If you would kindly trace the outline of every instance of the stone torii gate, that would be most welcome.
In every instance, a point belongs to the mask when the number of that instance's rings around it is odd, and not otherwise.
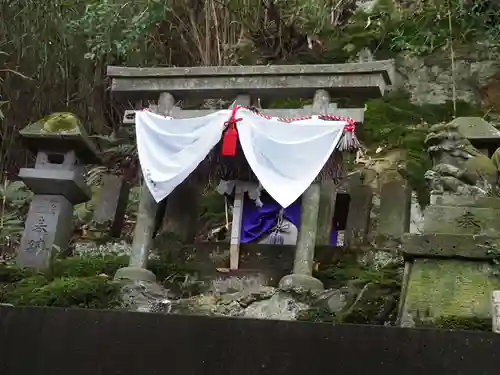
[[[176,105],[177,101],[216,99],[235,100],[238,105],[249,106],[255,104],[257,99],[264,105],[271,100],[313,98],[313,105],[298,109],[284,109],[262,110],[267,115],[281,117],[298,117],[313,114],[329,114],[350,117],[360,124],[363,120],[363,109],[341,109],[330,102],[332,98],[346,98],[362,107],[366,99],[380,97],[393,82],[394,68],[392,60],[326,65],[253,66],[176,68],[134,68],[109,66],[107,73],[112,80],[111,90],[115,100],[132,103],[148,101],[157,102],[157,106],[150,106],[159,114],[182,118],[203,116],[215,110],[184,110]],[[282,286],[302,287],[313,290],[322,289],[322,283],[312,277],[314,250],[316,243],[318,216],[320,208],[320,184],[313,184],[302,195],[301,225],[297,244],[293,274],[285,277],[281,282]],[[118,271],[115,278],[128,278],[138,280],[155,280],[155,276],[145,268],[152,241],[157,205],[144,185],[141,195],[129,266]],[[231,248],[233,255],[237,252],[239,244],[240,220],[238,212],[233,218],[233,232],[231,236]],[[126,111],[123,125],[135,125],[133,111]],[[237,262],[233,256],[232,268],[237,268]],[[328,214],[333,217],[333,208]],[[175,190],[183,189],[182,184]]]

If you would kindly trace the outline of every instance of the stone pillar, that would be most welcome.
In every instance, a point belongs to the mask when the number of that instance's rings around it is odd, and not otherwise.
[[[335,208],[336,190],[336,183],[332,180],[327,180],[320,183],[320,204],[318,216],[317,241],[316,241],[318,245],[329,246],[330,241],[333,217]],[[313,102],[313,114],[327,114],[330,109],[331,112],[332,108],[337,106],[330,104],[330,97],[328,92],[324,90],[318,90],[315,95]]]
[[[492,306],[491,310],[492,318],[492,331],[495,333],[500,333],[500,291],[498,290],[497,290],[492,292],[491,300]]]
[[[380,209],[378,233],[383,236],[389,239],[401,239],[404,233],[409,232],[411,203],[411,190],[407,182],[402,178],[398,178],[389,181],[382,184],[380,195]]]
[[[104,176],[100,189],[98,198],[92,221],[94,227],[101,229],[107,229],[110,236],[116,238],[120,237],[123,225],[130,189],[130,184],[124,180],[119,176],[109,174]]]
[[[36,123],[29,125],[19,132],[24,142],[36,155],[36,160],[34,168],[22,168],[19,173],[19,177],[26,185],[35,194],[31,203],[16,260],[19,265],[25,267],[31,267],[42,270],[48,268],[52,259],[58,252],[66,250],[73,233],[73,206],[91,200],[91,192],[84,179],[84,163],[101,163],[96,146],[87,135],[76,117],[68,113],[52,115]]]
[[[355,175],[349,181],[349,185],[348,187],[350,198],[349,210],[347,219],[344,242],[345,246],[352,248],[366,244],[370,225],[370,215],[372,207],[373,197],[373,193],[371,187],[367,185],[364,185],[360,175]]]
[[[500,248],[500,198],[476,198],[445,193],[431,196],[431,204],[424,210],[424,234],[404,234],[402,247],[406,260],[411,263],[401,315],[411,317],[417,326],[458,320],[466,323],[469,319],[473,325],[480,321],[488,325],[491,321],[491,294],[500,288],[500,280],[491,261]]]
[[[322,282],[312,276],[312,272],[314,264],[314,254],[316,243],[318,220],[320,205],[321,189],[320,184],[314,183],[303,194],[301,200],[301,221],[295,256],[293,273],[282,278],[279,283],[279,286],[284,289],[296,289],[294,288],[316,291],[325,289]],[[328,108],[329,102],[329,93],[325,90],[318,90],[315,94],[313,104],[313,111],[325,112],[324,108]]]
[[[141,190],[140,199],[133,239],[131,252],[129,266],[124,268],[119,269],[115,275],[115,279],[128,279],[138,281],[156,281],[156,276],[150,271],[146,269],[149,252],[151,250],[156,221],[156,214],[158,206],[147,187],[144,183]],[[175,104],[175,100],[171,94],[167,93],[162,93],[158,101],[157,112],[164,115],[168,115]]]

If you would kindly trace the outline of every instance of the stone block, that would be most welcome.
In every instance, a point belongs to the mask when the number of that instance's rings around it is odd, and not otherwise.
[[[430,205],[424,210],[424,233],[442,233],[459,234],[482,235],[492,235],[490,236],[500,235],[500,209],[469,207],[459,207]]]
[[[402,247],[404,255],[410,257],[431,257],[454,258],[460,258],[482,260],[486,260],[498,257],[500,254],[500,236],[489,236],[462,234],[406,234],[403,236]]]
[[[463,195],[459,195],[444,193],[446,194],[431,194],[430,199],[430,205],[461,207],[472,207],[481,208],[500,209],[500,199],[493,197],[482,197],[478,198],[470,196]]]
[[[130,185],[121,178],[121,177],[113,175],[105,175],[103,178],[103,182],[99,192],[99,196],[93,216],[93,222],[98,225],[109,225],[109,234],[113,237],[120,237],[130,190]]]
[[[400,237],[405,233],[409,231],[411,203],[411,190],[405,180],[394,180],[386,183],[381,187],[380,202],[380,208],[378,232],[379,234],[389,236]]]
[[[73,234],[73,206],[65,197],[54,195],[35,195],[32,200],[25,224],[25,227],[16,259],[19,265],[25,267],[31,267],[39,269],[44,269],[49,266],[54,251],[58,250],[55,246],[62,250],[66,249]]]
[[[345,232],[345,244],[349,247],[354,247],[362,245],[366,243],[368,239],[368,233],[370,226],[370,217],[373,201],[373,192],[370,186],[363,185],[359,179],[350,181],[349,191],[350,199],[349,209]]]
[[[493,265],[487,262],[467,261],[460,260],[416,259],[411,266],[411,270],[408,279],[406,298],[404,303],[403,314],[409,314],[417,325],[435,322],[440,319],[452,318],[477,319],[490,319],[491,293],[500,287],[500,279],[496,274]]]
[[[47,169],[21,168],[18,176],[34,194],[41,195],[59,195],[63,196],[74,205],[86,202],[91,199],[91,193],[90,189],[86,184],[83,175],[78,171],[71,170]]]

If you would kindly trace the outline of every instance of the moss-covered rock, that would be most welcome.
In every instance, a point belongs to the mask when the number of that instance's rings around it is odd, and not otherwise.
[[[379,257],[373,256],[370,261],[359,259],[354,255],[348,255],[341,261],[317,272],[315,276],[323,282],[325,286],[333,291],[328,297],[329,301],[325,304],[323,299],[318,299],[320,303],[312,304],[310,309],[301,313],[299,320],[323,322],[369,324],[380,324],[395,323],[396,319],[402,280],[402,269],[403,265],[398,256],[392,256],[393,261],[381,262],[375,261]]]
[[[88,308],[112,308],[119,305],[120,301],[119,293],[120,289],[120,285],[103,276],[83,277],[67,277],[54,279],[53,281],[49,282],[41,276],[25,279],[15,284],[11,290],[6,292],[4,296],[4,302],[10,303],[16,306],[20,306],[24,305],[31,306],[79,307]]]
[[[128,265],[128,257],[124,255],[107,255],[89,256],[76,256],[55,260],[51,268],[44,274],[37,274],[34,270],[20,268],[13,265],[0,265],[0,302],[16,305],[96,308],[114,308],[120,305],[120,290],[122,285],[111,280],[118,269]],[[150,269],[157,275],[158,280],[170,283],[175,282],[182,284],[185,280],[185,275],[193,271],[186,267],[179,267],[165,260],[152,260],[149,265]]]
[[[424,323],[419,326],[426,327],[439,328],[443,329],[458,330],[466,330],[483,331],[492,332],[492,323],[491,319],[483,319],[475,317],[471,317],[467,318],[454,316],[447,317],[443,317],[436,319],[430,323]]]
[[[119,256],[105,255],[96,257],[92,256],[76,257],[67,257],[69,258],[55,260],[50,271],[52,277],[88,277],[103,274],[113,277],[117,270],[128,265],[128,256]]]

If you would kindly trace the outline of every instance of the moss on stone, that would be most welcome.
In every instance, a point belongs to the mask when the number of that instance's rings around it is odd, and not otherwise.
[[[341,323],[372,324],[384,325],[387,321],[394,323],[396,319],[402,280],[402,265],[398,262],[390,262],[383,267],[377,267],[373,264],[362,264],[354,254],[346,254],[343,260],[315,273],[315,277],[322,281],[327,289],[336,289],[347,288],[353,292],[353,300],[349,303],[337,314],[333,314],[322,306],[313,307],[301,314],[300,320],[316,322],[321,321]]]
[[[448,316],[438,318],[431,322],[420,324],[420,326],[424,327],[457,330],[464,330],[485,331],[492,332],[492,323],[491,319],[485,319],[474,317],[468,317]]]
[[[7,291],[4,295],[4,302],[10,303],[16,306],[44,306],[67,307],[100,308],[112,308],[119,305],[120,301],[119,293],[120,289],[120,285],[103,276],[81,277],[71,277],[57,278],[50,282],[41,276],[33,278],[25,279],[15,284],[11,290]]]
[[[120,303],[120,284],[111,280],[118,269],[128,265],[128,257],[124,255],[119,256],[111,255],[103,256],[76,256],[55,260],[51,268],[42,274],[29,269],[25,269],[12,265],[0,265],[0,302],[16,305],[97,308],[114,308]],[[160,281],[176,275],[184,275],[193,271],[187,266],[178,266],[165,260],[151,260],[148,265]]]
[[[50,271],[52,278],[65,277],[88,277],[103,274],[113,277],[117,270],[128,265],[128,256],[122,255],[124,256],[104,255],[106,256],[99,256],[67,257],[69,258],[55,260]]]
[[[500,286],[499,280],[494,276],[494,267],[487,262],[480,262],[449,259],[444,260],[436,259],[416,259],[412,266],[408,281],[408,285],[405,303],[405,309],[416,321],[433,323],[438,319],[453,316],[463,319],[489,319],[490,313],[490,303],[491,293]]]
[[[74,114],[67,112],[61,112],[59,113],[54,113],[40,120],[43,124],[42,131],[45,132],[55,133],[68,132],[79,132],[81,127],[79,119]]]

